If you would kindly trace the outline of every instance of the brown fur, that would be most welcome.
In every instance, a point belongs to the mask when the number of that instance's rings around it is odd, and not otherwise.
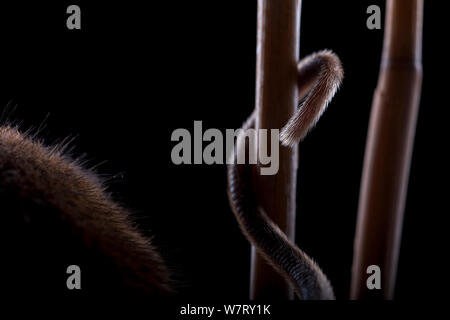
[[[12,278],[11,288],[28,291],[39,290],[52,285],[66,293],[64,269],[70,264],[80,264],[83,273],[89,275],[84,283],[90,292],[109,294],[165,295],[171,292],[169,274],[161,257],[154,246],[134,228],[129,218],[130,213],[111,199],[98,177],[63,154],[61,148],[48,148],[39,141],[22,134],[15,128],[4,126],[0,128],[0,200],[2,204],[4,244],[17,238],[15,245],[6,249],[7,276]],[[253,193],[248,165],[230,165],[229,169],[230,201],[242,229],[248,238],[274,267],[293,284],[299,296],[305,299],[329,299],[334,297],[329,281],[316,264],[302,251],[287,239],[279,229],[258,206]],[[334,54],[328,51],[322,51],[303,60],[299,65],[300,95],[308,94],[304,103],[283,129],[280,138],[284,145],[292,146],[304,137],[309,129],[315,124],[338,87],[343,75],[339,60]],[[245,126],[250,127],[255,124],[252,116]]]
[[[266,214],[263,208],[259,207],[256,197],[252,176],[252,166],[248,164],[230,164],[228,168],[229,196],[230,204],[242,231],[250,242],[255,246],[266,261],[286,279],[291,283],[299,297],[306,300],[331,299],[335,298],[330,282],[322,271],[308,255],[291,242],[273,221]],[[343,71],[338,57],[330,51],[322,51],[305,58],[299,64],[299,90],[300,96],[308,94],[303,104],[291,118],[282,130],[280,137],[281,142],[287,146],[292,146],[299,142],[314,125],[320,117],[328,103],[335,93],[343,77]],[[246,129],[254,128],[255,120],[254,112],[244,124],[242,134]],[[237,146],[234,154],[236,158],[237,151],[248,147],[242,136],[237,139]]]
[[[323,50],[302,59],[298,65],[299,93],[300,98],[306,95],[305,100],[288,122],[282,129],[280,135],[280,139],[283,145],[288,146],[292,146],[298,144],[306,135],[311,128],[316,124],[339,87],[343,77],[343,70],[339,58],[332,52],[328,50]]]
[[[3,204],[2,214],[13,223],[5,228],[17,228],[16,232],[30,238],[21,242],[25,251],[19,258],[16,265],[12,262],[9,272],[15,272],[23,267],[19,264],[33,263],[31,269],[39,267],[35,263],[42,263],[51,270],[55,270],[50,263],[62,265],[58,266],[64,274],[66,261],[75,264],[81,263],[82,279],[84,274],[90,275],[85,286],[99,292],[110,291],[123,292],[123,288],[131,288],[139,294],[166,294],[170,292],[170,280],[165,264],[154,246],[134,228],[129,218],[129,212],[111,199],[98,177],[94,173],[84,169],[61,152],[60,148],[48,148],[40,142],[22,134],[15,128],[5,126],[0,128],[0,194]],[[22,282],[29,287],[38,275],[34,274]],[[29,261],[25,256],[27,252],[40,261]],[[48,276],[52,276],[43,266],[41,271]],[[72,252],[61,252],[61,247],[67,250]],[[52,261],[42,261],[46,257]],[[64,279],[60,287],[65,287]],[[38,235],[31,239],[30,234]],[[27,251],[30,246],[35,249]],[[51,240],[52,235],[58,237]],[[38,230],[32,226],[39,226]]]

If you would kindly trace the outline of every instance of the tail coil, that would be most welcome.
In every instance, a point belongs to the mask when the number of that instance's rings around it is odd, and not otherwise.
[[[233,164],[228,165],[229,200],[233,211],[242,231],[263,257],[285,278],[292,284],[299,298],[307,300],[326,300],[335,298],[330,282],[314,261],[286,237],[283,233],[258,204],[252,181],[252,164],[236,164],[237,150],[241,148],[248,148],[242,138],[243,132],[247,129],[254,128],[255,120],[255,113],[253,113],[243,126],[234,155]],[[281,130],[280,141],[284,146],[293,147],[303,139],[311,128],[315,125],[339,87],[343,77],[343,70],[339,59],[332,51],[324,50],[304,58],[298,65],[299,83],[299,95],[306,98],[302,104]]]

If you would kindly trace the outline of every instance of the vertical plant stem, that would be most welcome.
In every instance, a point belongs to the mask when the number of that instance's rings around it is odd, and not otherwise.
[[[420,96],[422,77],[422,67],[421,63],[423,0],[387,0],[385,30],[382,59],[378,83],[374,96],[370,120],[360,193],[358,219],[355,239],[351,291],[351,299],[370,298],[392,299],[394,293],[397,267],[409,173]],[[368,290],[366,281],[369,276],[366,272],[369,265],[378,265],[381,270],[381,290]]]
[[[258,0],[257,52],[256,81],[256,108],[257,112],[256,129],[278,129],[282,127],[295,111],[298,102],[297,75],[297,64],[299,55],[300,0]],[[270,217],[286,234],[289,239],[294,240],[295,227],[297,148],[291,149],[281,146],[279,154],[279,172],[274,175],[260,175],[257,168],[253,173],[259,203]],[[293,298],[293,290],[281,276],[252,248],[251,267],[251,282],[250,295],[252,299],[265,298]],[[268,143],[259,139],[256,147],[260,149],[262,143]]]

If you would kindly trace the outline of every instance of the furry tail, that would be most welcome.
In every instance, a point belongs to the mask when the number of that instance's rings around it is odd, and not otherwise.
[[[299,96],[301,97],[307,94],[303,103],[282,129],[280,135],[280,140],[284,146],[293,146],[299,143],[305,137],[308,132],[317,122],[325,110],[328,104],[335,94],[343,78],[343,70],[339,58],[332,52],[328,50],[324,50],[306,57],[298,64]]]
[[[263,208],[259,207],[252,182],[252,166],[247,164],[236,164],[236,158],[238,151],[245,151],[248,147],[242,135],[238,139],[232,164],[228,166],[229,196],[230,203],[241,229],[248,239],[259,251],[266,260],[270,264],[293,285],[296,292],[300,298],[306,300],[331,299],[335,298],[330,282],[321,270],[309,256],[292,243],[278,227],[265,213]],[[279,138],[285,146],[292,146],[300,141],[318,120],[336,91],[342,79],[343,75],[341,64],[337,56],[329,51],[322,51],[304,59],[299,63],[300,94],[303,95],[309,92],[303,104],[283,128]],[[254,127],[255,116],[253,113],[243,126],[244,130]]]

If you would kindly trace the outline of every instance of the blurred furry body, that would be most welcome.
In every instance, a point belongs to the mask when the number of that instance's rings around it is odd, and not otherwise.
[[[62,148],[45,146],[34,138],[20,133],[16,128],[3,125],[0,129],[0,199],[6,251],[6,274],[11,280],[7,287],[13,292],[22,293],[33,293],[51,292],[58,295],[69,292],[66,286],[66,268],[71,264],[80,265],[81,271],[82,293],[99,293],[107,295],[165,295],[170,293],[169,272],[152,242],[140,234],[129,219],[130,213],[124,208],[112,200],[99,178],[91,171],[87,170],[64,154]]]

